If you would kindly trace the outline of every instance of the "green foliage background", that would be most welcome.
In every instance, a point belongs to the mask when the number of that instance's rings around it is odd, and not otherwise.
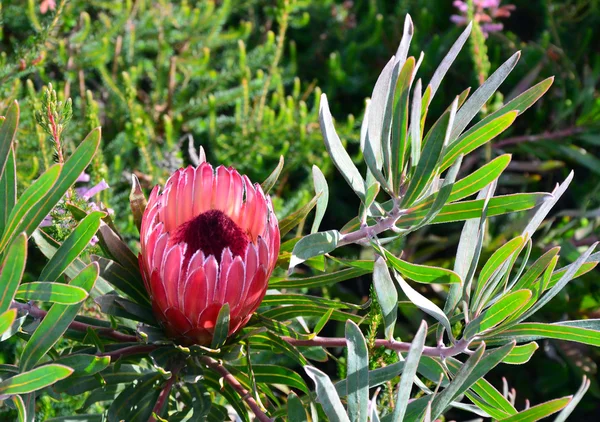
[[[337,131],[352,155],[359,155],[358,136],[364,105],[380,72],[398,46],[405,14],[410,13],[417,29],[409,55],[426,54],[421,71],[428,78],[461,31],[448,20],[455,11],[449,0],[376,1],[298,0],[284,7],[283,2],[260,0],[227,0],[210,2],[130,0],[121,2],[100,0],[57,2],[57,12],[40,13],[38,0],[1,2],[0,110],[5,110],[15,98],[21,106],[18,145],[19,193],[54,163],[54,149],[35,119],[33,111],[42,109],[42,90],[51,82],[62,101],[73,98],[73,115],[63,134],[63,148],[68,156],[91,129],[102,125],[102,145],[90,168],[90,186],[105,179],[111,188],[94,199],[114,210],[113,220],[134,248],[137,234],[128,201],[132,170],[146,189],[163,182],[174,169],[192,163],[188,145],[205,148],[210,163],[232,165],[255,181],[265,180],[283,155],[287,159],[276,190],[276,212],[282,218],[310,200],[313,194],[310,165],[317,164],[329,180],[331,206],[321,229],[339,228],[351,218],[359,203],[334,169],[324,148],[318,121],[319,96],[326,91],[336,122]],[[499,180],[498,193],[549,191],[574,168],[575,181],[554,210],[554,225],[543,227],[533,243],[533,259],[554,246],[562,246],[560,268],[577,259],[577,248],[597,242],[600,222],[600,56],[596,40],[600,39],[600,6],[596,0],[515,0],[516,12],[503,22],[506,30],[491,35],[478,51],[486,51],[491,69],[496,69],[514,50],[522,50],[522,61],[488,105],[489,112],[548,76],[556,76],[551,90],[489,148],[468,157],[471,170],[505,152],[513,154],[511,165]],[[598,372],[599,349],[557,341],[541,341],[542,348],[527,366],[492,374],[490,380],[497,384],[501,375],[517,390],[520,407],[526,398],[535,403],[574,392],[584,373],[592,379],[592,387],[579,406],[576,418],[597,416],[600,392]],[[458,242],[460,225],[431,226],[393,244],[392,251],[404,251],[403,260],[447,267]],[[536,317],[541,321],[599,317],[600,304],[597,269],[577,279]],[[429,115],[437,117],[466,86],[478,87],[480,59],[471,47],[460,54],[437,95]],[[356,303],[369,296],[370,275],[324,290],[324,295]],[[486,238],[483,255],[488,256],[511,237],[518,222],[512,217],[497,218]],[[59,406],[47,396],[38,402],[40,419],[68,414],[83,403],[71,398]],[[402,317],[396,331],[402,337],[415,332],[422,315],[413,309],[400,309]],[[47,230],[58,240],[63,240],[75,225],[75,219],[68,213],[55,216],[55,224]],[[20,353],[14,341],[0,345],[0,363],[12,362]],[[37,274],[44,261],[35,247],[31,247],[26,274]],[[344,367],[331,362],[324,366],[332,378]],[[350,258],[358,258],[359,248],[347,247],[342,251]],[[391,359],[385,354],[373,357],[373,363]],[[327,326],[333,335],[344,331],[341,323],[337,329]],[[375,321],[372,332],[383,329]],[[428,286],[423,292],[435,294]]]

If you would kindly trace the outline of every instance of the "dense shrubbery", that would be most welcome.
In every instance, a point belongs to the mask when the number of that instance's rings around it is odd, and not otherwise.
[[[0,418],[44,419],[69,415],[85,420],[146,420],[153,414],[168,420],[223,420],[228,410],[247,420],[250,412],[293,420],[319,419],[368,420],[426,420],[437,417],[469,418],[474,413],[498,419],[516,417],[534,420],[562,409],[564,418],[580,400],[574,417],[590,417],[600,394],[596,371],[600,331],[595,245],[600,219],[600,101],[597,89],[600,61],[592,41],[600,37],[598,5],[584,0],[517,2],[509,17],[494,17],[505,29],[484,35],[475,0],[454,5],[449,1],[205,1],[28,1],[3,1],[1,12],[0,107],[5,118],[0,129],[0,308],[0,397]],[[135,256],[140,249],[138,229],[147,194],[181,166],[205,161],[232,166],[271,193],[282,236],[281,249],[265,300],[247,326],[225,341],[230,309],[219,311],[212,345],[173,346],[156,322]],[[462,53],[450,48],[467,40],[449,16],[459,12],[476,23]],[[545,404],[527,412],[525,400]],[[584,375],[584,383],[574,398],[552,399],[575,393]],[[404,21],[410,12],[416,31]]]

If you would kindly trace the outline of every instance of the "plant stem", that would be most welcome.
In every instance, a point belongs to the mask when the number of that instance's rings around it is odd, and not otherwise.
[[[330,348],[331,347],[347,347],[347,340],[344,338],[326,338],[317,336],[308,340],[295,339],[290,337],[282,337],[283,340],[294,346],[317,346]],[[450,357],[466,352],[470,341],[462,339],[458,341],[455,345],[448,347],[439,346],[435,347],[425,346],[421,354],[432,357],[439,357],[443,358]],[[401,351],[408,351],[412,343],[401,342],[385,339],[375,339],[375,347],[384,347],[392,350]]]
[[[574,126],[566,129],[560,130],[553,132],[545,132],[541,134],[533,135],[523,135],[505,139],[494,144],[494,147],[499,148],[520,143],[527,142],[534,142],[544,140],[549,140],[560,139],[566,137],[572,136],[579,133],[583,132],[586,128]]]
[[[394,208],[386,217],[382,217],[377,223],[371,226],[364,226],[357,230],[346,234],[343,234],[337,244],[338,247],[359,242],[363,240],[372,238],[386,231],[394,228],[398,219],[406,213],[406,210],[402,210],[395,206]]]
[[[110,357],[112,362],[122,357],[130,356],[138,354],[144,354],[152,351],[159,347],[159,346],[148,344],[140,344],[126,347],[109,352],[101,352],[96,354],[97,356],[106,357]]]
[[[182,367],[176,367],[171,370],[172,374],[161,391],[153,409],[153,413],[160,416],[160,414],[164,406],[165,402],[167,402],[173,385],[177,379],[177,375],[181,368]],[[152,414],[147,422],[156,422],[156,420]]]
[[[77,321],[73,321],[69,326],[69,329],[85,333],[90,329],[95,330],[99,336],[112,339],[121,342],[137,342],[139,341],[138,337],[120,332],[113,329],[95,326]],[[11,307],[21,311],[25,311],[34,318],[44,319],[48,312],[43,310],[32,304],[26,304],[14,301],[13,300]]]
[[[222,376],[225,382],[226,382],[238,393],[251,409],[257,419],[262,422],[272,422],[273,420],[266,415],[261,409],[248,390],[246,390],[232,374],[221,364],[216,360],[207,356],[203,356],[199,358],[202,363],[214,370]]]

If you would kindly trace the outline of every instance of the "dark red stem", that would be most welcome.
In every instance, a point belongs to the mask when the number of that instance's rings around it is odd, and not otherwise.
[[[176,367],[171,371],[172,373],[171,377],[168,379],[159,396],[157,400],[153,409],[153,413],[160,416],[160,414],[164,406],[167,401],[174,383],[176,382],[178,372],[182,368]],[[156,422],[156,420],[152,414],[148,421],[149,422]]]
[[[571,127],[566,129],[560,130],[553,132],[545,132],[541,134],[533,135],[525,135],[507,138],[498,142],[494,143],[494,147],[499,148],[505,147],[505,146],[517,144],[525,142],[534,142],[538,141],[560,139],[566,137],[572,136],[582,132],[586,129],[582,127]]]

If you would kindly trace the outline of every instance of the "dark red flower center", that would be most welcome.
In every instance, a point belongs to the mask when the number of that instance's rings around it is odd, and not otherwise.
[[[177,243],[185,242],[187,245],[185,260],[188,261],[197,250],[201,250],[205,256],[213,255],[220,262],[223,250],[228,247],[234,256],[244,256],[247,245],[249,240],[246,234],[233,220],[220,210],[209,210],[199,215],[193,219],[181,225],[177,230],[174,236],[173,241]]]

